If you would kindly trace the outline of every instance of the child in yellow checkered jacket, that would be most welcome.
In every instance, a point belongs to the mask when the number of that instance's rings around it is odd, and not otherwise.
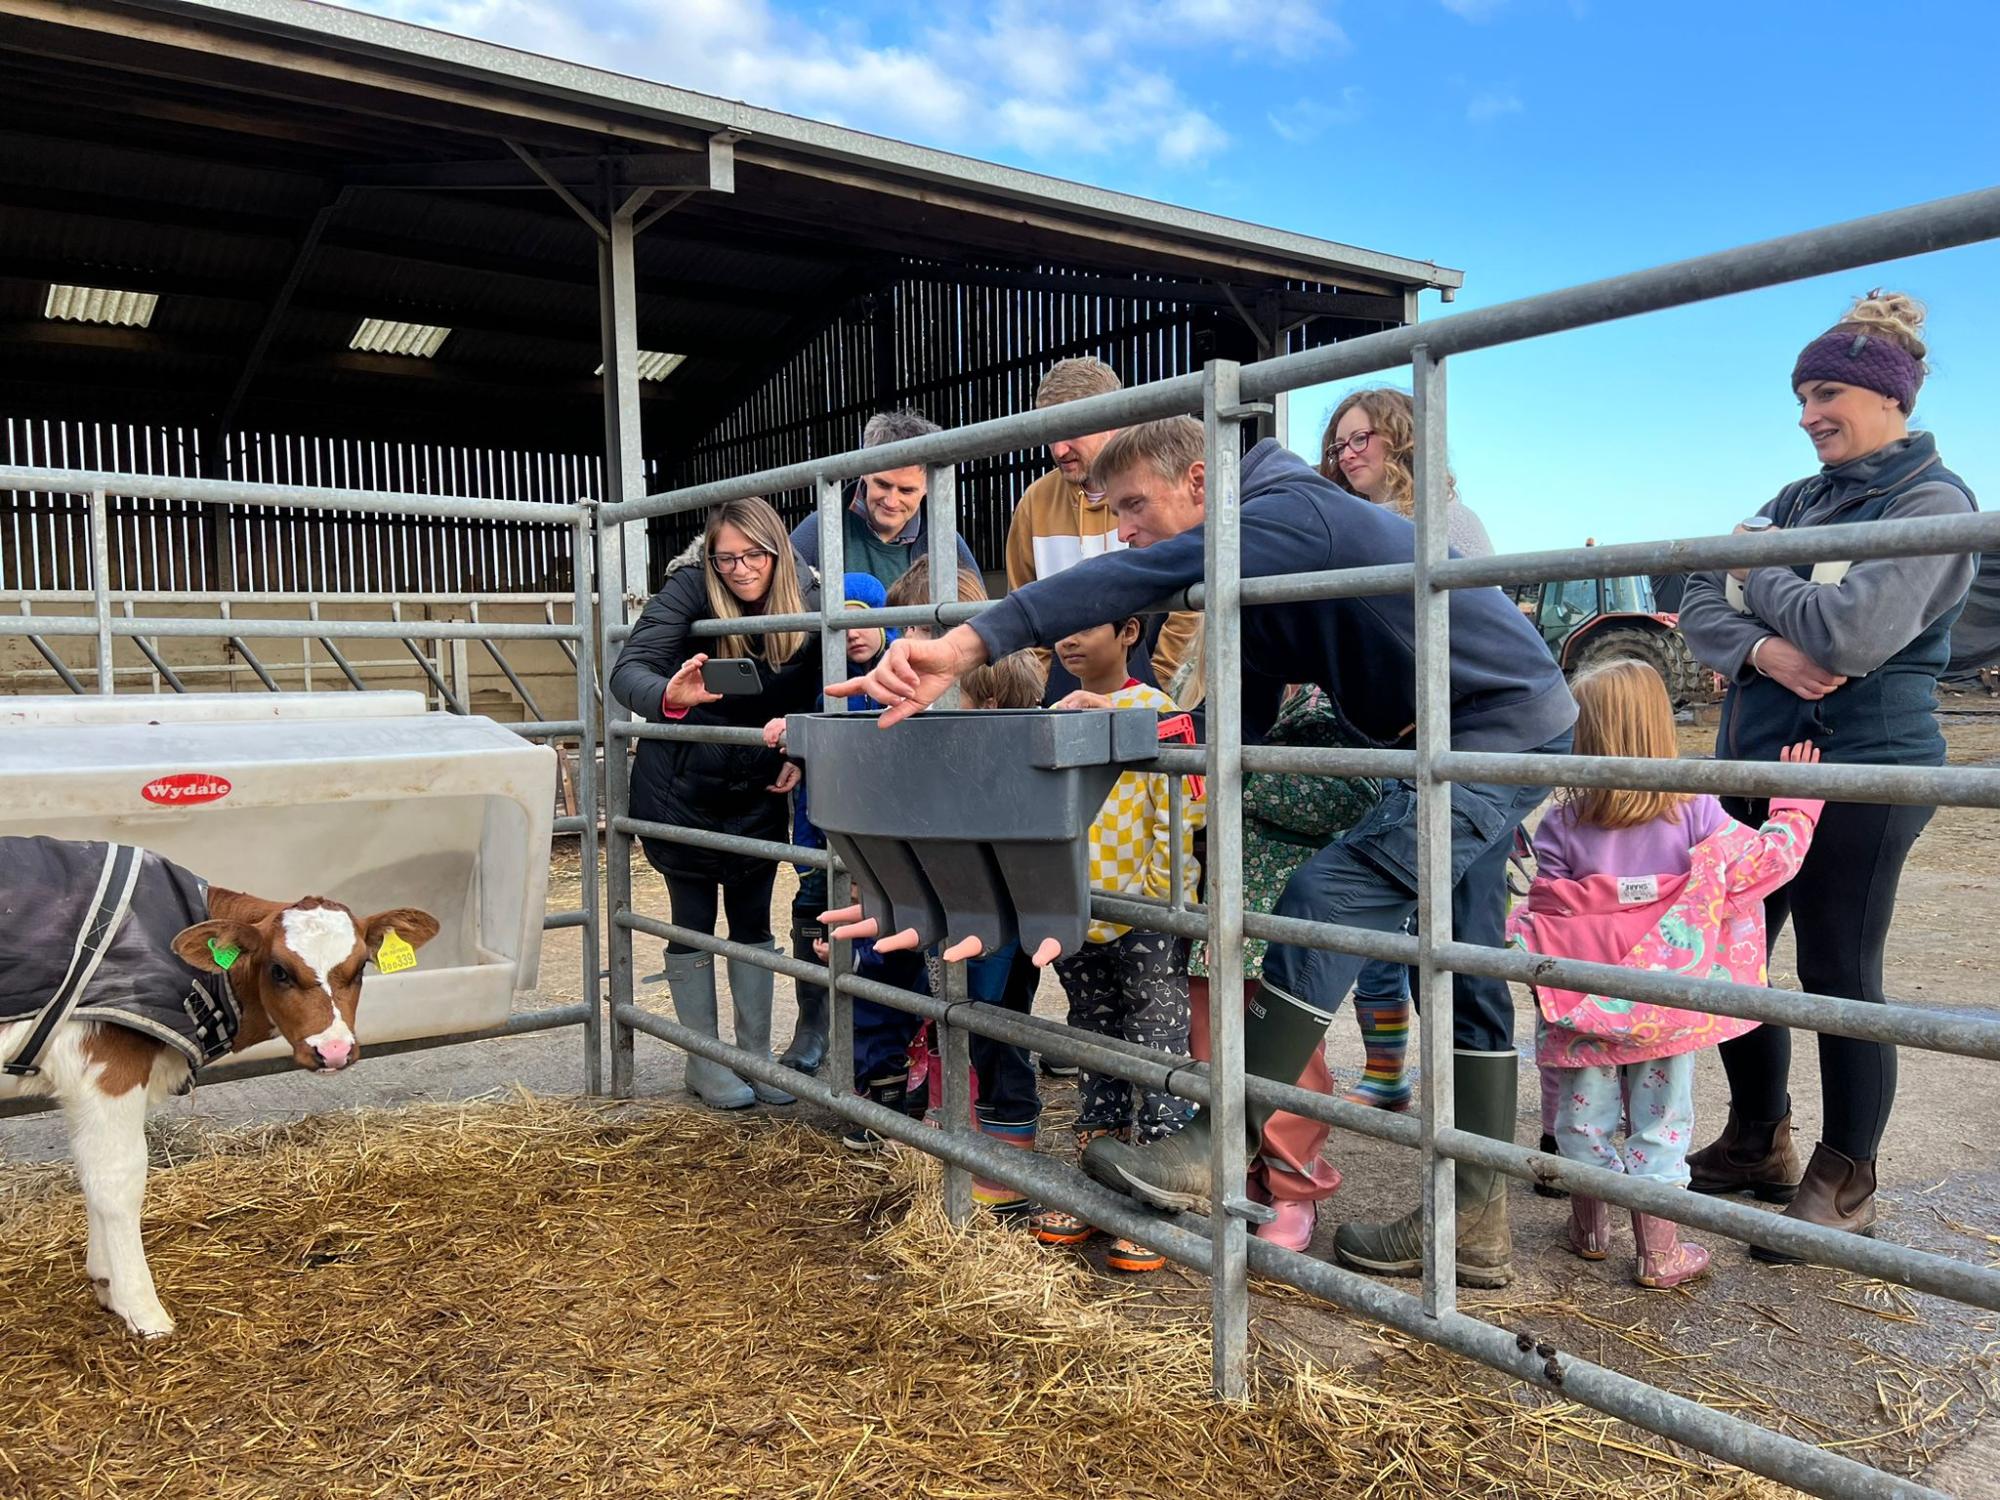
[[[1071,1026],[1167,1052],[1186,1055],[1190,1020],[1187,939],[1095,919],[1081,951],[1054,963],[1068,999]],[[1173,847],[1169,806],[1171,775],[1127,770],[1110,793],[1089,832],[1091,890],[1107,894],[1169,898],[1174,859],[1182,861],[1183,891],[1192,897],[1200,875],[1192,847],[1204,811],[1199,777],[1184,777],[1179,848]],[[1084,687],[1061,706],[1146,707],[1168,716],[1177,712],[1170,696],[1129,676],[1127,657],[1142,624],[1134,617],[1076,633],[1055,644],[1055,654]],[[1102,1133],[1147,1143],[1177,1132],[1188,1118],[1189,1105],[1172,1095],[1084,1069],[1080,1077],[1079,1145]],[[1071,1215],[1048,1209],[1036,1217],[1037,1238],[1048,1244],[1077,1244],[1097,1232]],[[1164,1258],[1120,1239],[1108,1259],[1115,1270],[1155,1270]]]

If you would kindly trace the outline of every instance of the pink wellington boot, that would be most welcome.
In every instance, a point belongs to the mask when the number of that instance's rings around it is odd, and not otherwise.
[[[1573,1195],[1570,1200],[1570,1217],[1567,1240],[1571,1249],[1585,1261],[1603,1261],[1610,1248],[1611,1232],[1608,1205],[1604,1200],[1582,1195]]]
[[[1636,1212],[1632,1214],[1633,1231],[1638,1250],[1637,1284],[1650,1289],[1671,1289],[1704,1273],[1710,1265],[1710,1252],[1697,1244],[1678,1242],[1678,1225],[1673,1220]]]
[[[1309,1200],[1276,1199],[1270,1204],[1277,1216],[1271,1223],[1256,1225],[1252,1231],[1256,1237],[1289,1250],[1303,1252],[1311,1245],[1316,1225],[1316,1202]]]

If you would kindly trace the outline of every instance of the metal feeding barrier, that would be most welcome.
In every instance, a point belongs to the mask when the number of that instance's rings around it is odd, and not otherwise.
[[[504,1026],[376,1048],[387,1053],[576,1025],[583,1029],[586,1088],[600,1093],[607,1035],[610,1092],[630,1095],[640,1031],[783,1089],[944,1160],[944,1206],[955,1221],[970,1216],[973,1170],[1210,1273],[1214,1388],[1229,1399],[1248,1392],[1248,1275],[1253,1271],[1744,1468],[1822,1496],[1933,1496],[1936,1492],[1466,1314],[1456,1307],[1453,1164],[1467,1161],[1985,1309],[2000,1309],[2000,1270],[1819,1227],[1548,1156],[1455,1128],[1451,1027],[1423,1027],[1421,1111],[1408,1119],[1243,1073],[1243,976],[1237,964],[1214,966],[1209,1065],[969,1001],[963,963],[945,964],[942,994],[917,995],[854,974],[851,943],[835,941],[825,966],[687,929],[633,909],[632,841],[640,836],[828,869],[830,905],[847,904],[849,874],[829,852],[643,821],[631,816],[629,754],[643,738],[761,744],[757,730],[633,722],[607,691],[614,649],[628,634],[624,526],[807,485],[817,497],[824,586],[817,612],[728,621],[727,633],[817,632],[827,681],[847,676],[845,628],[962,622],[985,606],[955,601],[956,463],[1163,417],[1199,413],[1206,431],[1205,579],[1157,608],[1204,610],[1209,742],[1198,749],[1160,749],[1153,766],[1207,777],[1209,903],[1193,902],[1176,872],[1168,901],[1091,896],[1092,914],[1238,951],[1246,935],[1414,964],[1426,993],[1445,994],[1453,971],[1571,987],[1987,1059],[2000,1059],[2000,1021],[1544,958],[1456,942],[1450,926],[1449,785],[1454,781],[1601,786],[2000,807],[2000,770],[1639,760],[1452,751],[1449,743],[1449,590],[1553,579],[1983,550],[2000,547],[2000,516],[1979,515],[1450,559],[1445,524],[1445,372],[1449,358],[1547,334],[2000,236],[2000,190],[1987,190],[1252,364],[1214,361],[1201,372],[875,448],[644,496],[633,361],[632,205],[614,215],[600,259],[607,322],[607,504],[490,500],[49,469],[0,468],[0,490],[87,495],[93,588],[87,615],[0,617],[0,636],[27,637],[63,672],[45,637],[94,637],[98,693],[114,689],[113,642],[127,636],[169,682],[155,643],[163,637],[227,635],[323,642],[337,666],[341,638],[482,642],[512,681],[499,642],[550,638],[575,660],[578,719],[510,726],[525,735],[580,742],[579,814],[554,826],[582,838],[582,905],[546,916],[545,927],[583,929],[583,1002],[514,1016]],[[575,563],[571,622],[152,619],[122,608],[108,586],[108,496],[569,527]],[[1417,427],[1415,550],[1410,564],[1245,579],[1240,565],[1240,428],[1283,391],[1409,366]],[[968,1047],[975,1033],[1206,1104],[1212,1113],[1211,1215],[1153,1215],[1050,1157],[1000,1146],[971,1130]],[[1243,911],[1242,776],[1250,772],[1406,778],[1420,807],[1417,935],[1395,935]],[[1417,723],[1411,749],[1311,749],[1244,746],[1240,729],[1242,610],[1268,604],[1405,592],[1416,596]],[[1423,1170],[1424,1269],[1417,1295],[1248,1236],[1241,1201],[1246,1100],[1416,1150]],[[635,1005],[634,935],[670,940],[829,988],[833,1001],[829,1083],[796,1074]],[[849,612],[843,597],[842,483],[872,471],[925,465],[933,604]],[[944,1066],[945,1128],[933,1131],[848,1089],[856,995],[935,1021]],[[598,890],[597,703],[604,703],[606,887]],[[601,915],[608,903],[608,969],[598,970]],[[287,1063],[215,1070],[215,1078],[278,1070]]]
[[[603,1024],[597,863],[599,815],[595,766],[599,741],[596,615],[592,573],[596,504],[460,498],[102,472],[0,467],[0,491],[87,495],[92,585],[89,615],[30,614],[25,596],[19,616],[0,615],[0,637],[27,638],[72,692],[85,693],[85,684],[47,644],[50,637],[95,637],[94,693],[108,699],[115,691],[114,641],[132,638],[154,671],[179,694],[188,687],[157,652],[160,638],[219,637],[230,641],[267,690],[278,692],[279,684],[247,645],[247,638],[318,644],[355,691],[367,686],[335,642],[358,639],[400,643],[416,660],[434,691],[458,713],[465,705],[418,649],[417,641],[480,642],[510,681],[520,684],[499,643],[520,640],[553,640],[574,670],[578,718],[503,725],[526,739],[578,743],[577,814],[554,818],[552,832],[579,836],[582,874],[580,906],[544,914],[542,930],[582,929],[581,999],[573,1003],[513,1014],[504,1023],[458,1034],[369,1043],[369,1055],[388,1055],[573,1026],[583,1031],[584,1078],[589,1092],[602,1091]],[[134,613],[139,601],[206,602],[213,596],[161,594],[122,597],[109,588],[110,499],[114,495],[275,510],[333,510],[371,515],[504,522],[568,530],[574,560],[569,623],[558,622],[548,600],[543,622],[458,621],[324,618],[315,604],[304,619],[250,619],[222,607],[220,618],[150,617]],[[204,1085],[289,1071],[295,1066],[288,1058],[222,1064],[202,1071]],[[49,1106],[25,1099],[0,1106],[0,1115],[29,1113]]]
[[[1425,993],[1446,994],[1453,971],[1548,983],[1988,1059],[2000,1059],[2000,1021],[1545,958],[1454,942],[1450,921],[1449,784],[1454,781],[1601,786],[1961,806],[2000,806],[2000,772],[1991,769],[1759,764],[1463,752],[1449,747],[1449,590],[1561,578],[1977,551],[2000,546],[2000,515],[1975,515],[1461,559],[1447,555],[1445,366],[1453,355],[2000,236],[2000,190],[1986,190],[1252,364],[1214,361],[1203,372],[874,448],[610,504],[600,510],[599,549],[616,526],[812,484],[818,503],[823,597],[817,612],[696,624],[695,635],[817,630],[828,682],[848,676],[844,628],[961,622],[983,606],[956,602],[954,464],[990,454],[1174,415],[1200,414],[1206,429],[1205,581],[1157,608],[1204,608],[1209,742],[1198,750],[1161,750],[1155,766],[1207,776],[1209,904],[1093,896],[1094,915],[1205,940],[1217,954],[1238,953],[1246,935],[1415,964]],[[970,1172],[1006,1183],[1211,1274],[1214,1388],[1232,1399],[1248,1391],[1248,1274],[1254,1271],[1673,1440],[1808,1492],[1840,1497],[1935,1496],[1934,1490],[1672,1393],[1456,1308],[1454,1163],[1466,1161],[1982,1308],[2000,1310],[2000,1270],[1799,1222],[1476,1136],[1453,1124],[1451,1026],[1423,1026],[1421,1112],[1403,1119],[1243,1073],[1241,966],[1212,965],[1209,1066],[968,1001],[963,963],[946,964],[943,994],[925,997],[855,976],[850,942],[834,942],[825,966],[749,947],[641,914],[632,908],[632,839],[643,837],[828,868],[830,906],[847,905],[848,874],[828,852],[638,820],[630,815],[629,747],[642,738],[761,744],[756,730],[633,722],[606,693],[611,1088],[630,1094],[639,1031],[787,1090],[943,1160],[945,1208],[958,1221],[971,1214]],[[1411,564],[1273,577],[1240,574],[1240,426],[1282,391],[1406,366],[1412,370],[1416,413],[1416,546]],[[976,1033],[1177,1094],[1212,1110],[1211,1216],[1157,1217],[1047,1157],[1011,1149],[975,1134],[970,1123],[966,1037]],[[1402,936],[1243,912],[1242,776],[1249,771],[1398,777],[1414,782],[1419,805],[1418,934]],[[1417,723],[1411,750],[1246,748],[1240,735],[1241,610],[1263,604],[1405,592],[1416,594]],[[1418,1295],[1250,1237],[1240,1212],[1246,1098],[1416,1149],[1423,1169],[1424,1269]],[[822,1083],[698,1034],[634,1004],[633,935],[665,939],[830,988],[833,1044]],[[933,605],[850,612],[843,599],[842,483],[878,470],[925,465]],[[849,1091],[853,996],[875,999],[937,1023],[944,1071],[944,1129],[928,1129]],[[605,670],[628,632],[622,599],[602,599]]]

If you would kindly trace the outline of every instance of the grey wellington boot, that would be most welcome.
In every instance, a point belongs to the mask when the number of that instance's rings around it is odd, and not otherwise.
[[[795,987],[797,1002],[797,1018],[792,1038],[779,1061],[785,1066],[807,1074],[816,1074],[825,1058],[828,1047],[829,1004],[827,992],[823,987],[797,980]],[[825,929],[822,925],[795,923],[792,930],[792,955],[810,964],[818,961],[812,945],[815,938],[824,938]]]
[[[1210,1137],[1208,1109],[1201,1107],[1178,1133],[1147,1145],[1128,1144],[1109,1135],[1096,1137],[1086,1148],[1081,1163],[1093,1179],[1165,1211],[1194,1210],[1207,1204],[1210,1194]],[[1247,985],[1243,1060],[1246,1074],[1294,1084],[1323,1040],[1333,1016],[1268,985]],[[1249,1154],[1255,1157],[1264,1123],[1275,1110],[1245,1102]]]
[[[682,1025],[706,1037],[719,1039],[713,955],[705,952],[677,953],[669,950],[665,957],[665,975],[674,1003],[675,1013]],[[685,1073],[685,1086],[708,1106],[719,1109],[736,1109],[750,1106],[756,1098],[748,1084],[721,1064],[688,1054]]]
[[[772,970],[730,957],[728,964],[728,978],[735,1019],[735,1042],[738,1047],[764,1060],[771,1059],[770,1036],[775,974]],[[769,1084],[753,1078],[748,1082],[756,1098],[765,1104],[788,1105],[796,1102],[795,1097]],[[780,951],[773,940],[754,946],[775,954]]]
[[[1513,1278],[1506,1174],[1462,1161],[1457,1163],[1455,1195],[1457,1282],[1470,1288],[1491,1289],[1506,1286]],[[1498,1053],[1454,1050],[1454,1118],[1459,1129],[1511,1144],[1514,1138],[1519,1060],[1513,1050]],[[1423,1272],[1422,1210],[1420,1206],[1396,1221],[1374,1224],[1352,1223],[1339,1226],[1334,1242],[1337,1258],[1348,1266],[1382,1275],[1417,1276]]]

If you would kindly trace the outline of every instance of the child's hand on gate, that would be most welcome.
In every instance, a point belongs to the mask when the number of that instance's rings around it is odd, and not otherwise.
[[[762,729],[763,740],[766,747],[781,750],[785,748],[786,732],[786,721],[784,717],[776,717],[767,722]]]
[[[1816,764],[1821,762],[1821,752],[1816,745],[1808,741],[1802,741],[1783,748],[1780,753],[1781,762],[1792,764]]]

